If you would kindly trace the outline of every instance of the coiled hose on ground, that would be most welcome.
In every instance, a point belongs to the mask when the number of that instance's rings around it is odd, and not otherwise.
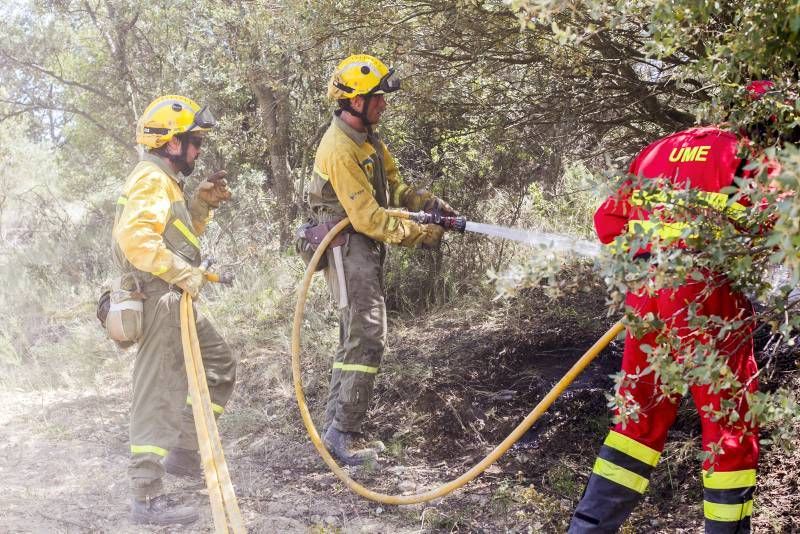
[[[459,477],[436,488],[425,492],[411,495],[391,495],[372,491],[352,479],[345,470],[339,466],[325,447],[313,422],[306,402],[302,384],[300,352],[301,348],[301,330],[308,291],[318,262],[336,235],[349,225],[349,219],[345,218],[330,230],[318,247],[307,267],[298,294],[295,310],[292,337],[292,369],[295,392],[302,419],[312,442],[324,461],[331,470],[350,490],[363,497],[383,504],[405,505],[425,502],[445,496],[471,481],[493,464],[517,441],[522,437],[570,384],[588,365],[624,328],[621,322],[615,323],[567,372],[521,423],[493,450],[482,460]],[[402,211],[391,211],[392,216],[407,217],[407,213]]]

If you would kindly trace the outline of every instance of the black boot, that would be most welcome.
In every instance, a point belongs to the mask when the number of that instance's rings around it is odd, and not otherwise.
[[[160,495],[143,501],[135,499],[132,501],[131,520],[134,524],[152,524],[161,525],[184,524],[192,523],[197,520],[199,516],[197,511],[194,507],[174,502],[165,495]]]
[[[353,451],[352,444],[354,437],[354,433],[338,431],[332,424],[324,434],[323,441],[326,447],[334,457],[346,465],[353,466],[360,466],[367,462],[373,462],[377,460],[378,454],[375,449],[369,448]]]
[[[593,473],[590,478],[583,496],[577,506],[568,529],[568,534],[613,534],[617,532],[641,499],[642,495],[638,492]]]
[[[201,464],[201,459],[198,451],[180,448],[170,450],[164,461],[163,465],[166,472],[173,475],[196,479],[202,479],[203,476]]]

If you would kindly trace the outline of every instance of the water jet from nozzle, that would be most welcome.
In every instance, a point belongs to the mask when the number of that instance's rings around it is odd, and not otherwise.
[[[393,215],[413,220],[420,224],[437,224],[448,230],[463,232],[467,231],[494,237],[498,237],[515,241],[528,245],[554,249],[563,252],[569,252],[590,257],[597,257],[601,249],[599,244],[592,242],[558,234],[525,230],[502,226],[468,221],[462,216],[445,216],[441,213],[393,211]]]
[[[529,245],[550,248],[563,252],[570,252],[589,257],[597,257],[601,249],[599,244],[592,242],[558,234],[530,231],[503,226],[466,221],[465,231],[512,240]]]

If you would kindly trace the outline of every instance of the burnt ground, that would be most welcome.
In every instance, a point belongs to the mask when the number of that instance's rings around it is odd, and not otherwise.
[[[293,395],[286,349],[250,350],[244,354],[237,390],[220,425],[227,457],[246,525],[253,532],[563,532],[581,492],[609,423],[604,393],[612,387],[609,375],[618,369],[621,343],[615,342],[604,352],[515,447],[478,479],[442,500],[413,506],[395,507],[369,502],[349,492],[325,467],[305,435]],[[394,322],[366,433],[388,445],[379,469],[353,470],[353,476],[369,487],[389,494],[425,491],[456,477],[481,459],[514,428],[582,353],[614,322],[607,318],[601,290],[551,301],[534,290],[511,302],[456,306],[417,319]],[[167,477],[168,492],[201,508],[202,520],[188,528],[142,528],[128,524],[126,471],[129,353],[106,363],[90,388],[79,384],[53,391],[5,390],[0,395],[0,532],[213,532],[204,485]],[[698,421],[691,402],[685,401],[646,497],[624,528],[625,532],[701,532],[702,524]],[[767,447],[762,457],[754,525],[757,532],[792,532],[800,530],[800,498],[796,489],[800,455]],[[764,388],[800,386],[794,354],[784,348],[764,363]],[[318,418],[325,392],[328,361],[310,357],[304,363],[308,402]]]

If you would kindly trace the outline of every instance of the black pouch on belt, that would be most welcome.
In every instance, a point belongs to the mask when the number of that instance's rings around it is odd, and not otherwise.
[[[102,328],[105,329],[106,325],[106,319],[110,309],[110,290],[105,290],[101,295],[97,303],[96,316],[100,323]]]
[[[295,247],[298,254],[307,266],[308,266],[315,252],[327,234],[342,219],[316,224],[310,221],[303,224],[297,229],[295,237]],[[329,245],[330,248],[344,245],[346,242],[346,234],[352,231],[352,227],[349,226],[340,232]],[[327,255],[323,255],[315,268],[317,272],[323,270],[328,266]]]

